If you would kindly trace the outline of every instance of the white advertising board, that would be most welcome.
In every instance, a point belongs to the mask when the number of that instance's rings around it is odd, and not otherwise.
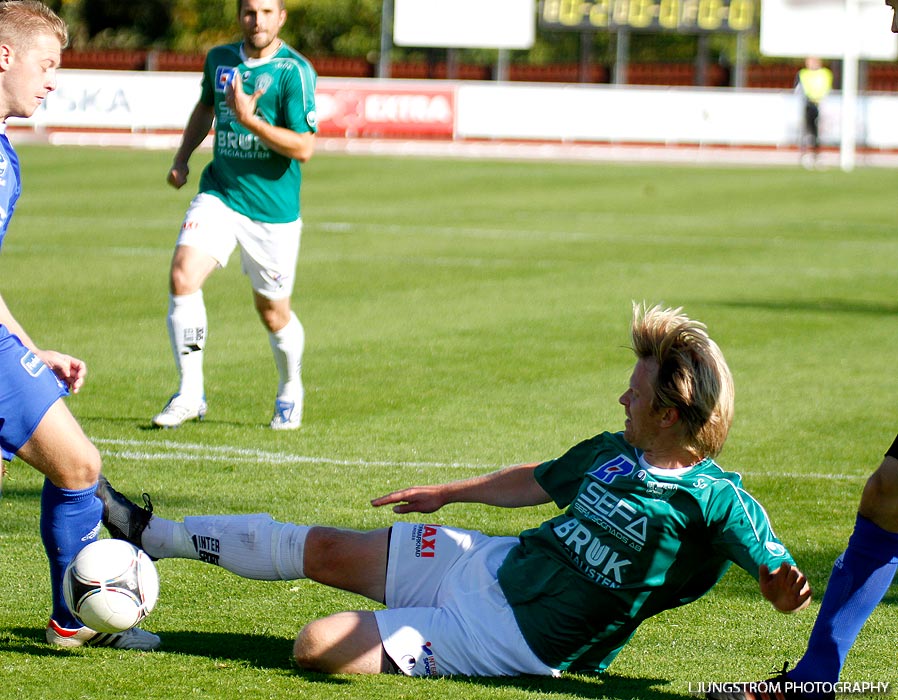
[[[898,38],[890,31],[892,11],[882,0],[763,0],[761,5],[760,48],[762,54],[768,56],[803,58],[809,56],[840,60],[852,47],[846,44],[851,37],[848,30],[852,17],[856,16],[857,35],[854,46],[860,58],[871,60],[894,60],[898,55]]]
[[[484,82],[419,81],[322,78],[317,82],[321,136],[388,137],[470,140],[505,140],[580,143],[631,143],[795,147],[801,127],[802,103],[793,90],[751,90],[596,86],[553,84],[495,84]],[[50,131],[55,129],[180,134],[199,95],[200,74],[72,70],[60,70],[57,88],[30,120],[9,119],[11,126]],[[863,95],[852,118],[858,143],[871,148],[898,149],[898,94]],[[821,106],[821,138],[828,147],[839,143],[844,113],[840,94],[834,91]]]
[[[536,18],[534,0],[394,0],[393,43],[399,46],[428,47],[529,49],[534,44]]]
[[[59,70],[57,89],[50,93],[42,105],[27,122],[39,126],[105,128],[138,130],[151,129],[182,129],[200,96],[201,74],[183,73],[76,70]],[[20,120],[9,120],[14,124]]]

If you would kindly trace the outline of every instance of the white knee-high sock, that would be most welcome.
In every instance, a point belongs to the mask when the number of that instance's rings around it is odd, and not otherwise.
[[[187,398],[198,400],[204,396],[203,354],[207,333],[207,316],[202,290],[186,295],[170,295],[169,315],[167,320],[170,340],[175,361],[180,377],[179,393]]]
[[[278,399],[290,401],[294,401],[299,408],[302,404],[304,391],[301,378],[302,358],[304,350],[305,338],[304,328],[294,312],[292,312],[288,324],[278,331],[269,333],[269,339],[279,376]]]
[[[266,513],[246,515],[198,516],[185,517],[183,524],[154,516],[142,536],[142,544],[147,553],[156,558],[186,558],[200,560],[217,565],[245,578],[264,580],[291,580],[304,578],[303,561],[305,540],[310,527],[275,521]]]

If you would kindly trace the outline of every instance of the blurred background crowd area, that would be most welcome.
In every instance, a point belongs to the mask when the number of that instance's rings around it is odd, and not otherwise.
[[[137,3],[123,3],[119,0],[45,0],[67,20],[72,35],[64,58],[65,68],[120,70],[201,71],[205,51],[215,45],[237,39],[236,0],[143,0]],[[801,61],[763,57],[758,48],[758,30],[745,33],[737,49],[737,34],[632,33],[626,37],[628,60],[624,83],[631,85],[692,86],[785,89],[793,87]],[[377,77],[381,46],[382,0],[287,0],[288,18],[281,37],[312,60],[320,76],[332,77]],[[583,32],[555,32],[540,28],[532,49],[509,51],[502,78],[513,81],[603,84],[615,82],[614,65],[620,34],[613,31]],[[390,47],[390,78],[410,79],[496,80],[497,51],[482,49]],[[898,63],[863,61],[860,68],[859,88],[866,91],[898,91]],[[737,86],[733,69],[739,51],[745,65]],[[836,90],[841,82],[839,61],[832,64]]]

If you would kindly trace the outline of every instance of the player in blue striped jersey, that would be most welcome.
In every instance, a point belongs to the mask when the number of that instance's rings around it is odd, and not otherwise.
[[[67,564],[88,543],[98,536],[102,505],[95,495],[101,464],[100,456],[62,400],[69,392],[78,393],[88,372],[84,362],[69,355],[39,348],[0,297],[0,449],[4,470],[14,454],[46,476],[41,495],[40,533],[49,560],[53,603],[45,638],[52,644],[65,647],[92,645],[125,648],[153,649],[160,643],[157,636],[136,628],[121,634],[102,634],[83,626],[70,612],[62,595],[62,579]],[[30,117],[56,85],[56,74],[67,39],[66,25],[42,3],[35,0],[7,0],[0,4],[0,187],[0,245],[5,237],[23,184],[18,158],[5,132],[8,117]],[[8,287],[9,275],[2,276]]]

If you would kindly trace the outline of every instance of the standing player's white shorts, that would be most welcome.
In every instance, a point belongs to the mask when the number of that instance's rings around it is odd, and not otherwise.
[[[243,272],[249,277],[254,291],[269,299],[276,300],[290,297],[294,286],[302,226],[301,219],[288,223],[266,223],[253,220],[233,210],[217,197],[206,193],[200,193],[194,197],[186,213],[176,245],[188,245],[213,257],[223,269],[226,265],[231,254],[239,244]]]
[[[414,676],[464,675],[469,676],[557,675],[557,671],[540,661],[530,649],[517,626],[513,613],[497,581],[496,572],[510,550],[519,540],[515,537],[491,537],[475,531],[400,522],[392,526],[385,592],[387,609],[375,611],[375,616],[385,651],[403,674]]]

